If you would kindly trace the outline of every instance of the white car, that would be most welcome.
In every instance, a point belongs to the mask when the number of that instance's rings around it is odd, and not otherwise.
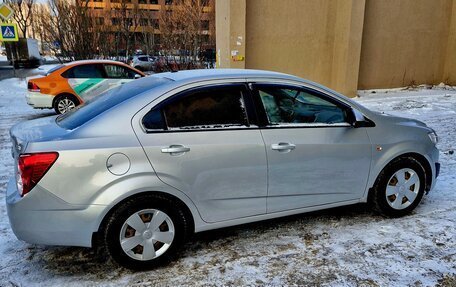
[[[153,70],[155,62],[156,62],[156,58],[154,57],[149,56],[145,55],[142,55],[138,56],[134,56],[131,63],[131,66],[138,70],[143,71],[149,71]]]

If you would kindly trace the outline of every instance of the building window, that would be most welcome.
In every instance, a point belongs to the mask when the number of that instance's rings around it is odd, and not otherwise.
[[[95,19],[95,23],[98,25],[103,25],[104,23],[104,18],[100,17],[96,17]]]
[[[209,35],[203,35],[202,34],[201,39],[202,44],[208,44],[209,42]]]
[[[158,0],[150,0],[150,4],[158,4]]]
[[[157,46],[158,45],[161,43],[161,38],[160,40],[161,35],[159,34],[154,34],[154,42]]]
[[[201,29],[204,30],[209,30],[209,20],[202,20],[201,23]]]
[[[209,0],[202,0],[200,1],[201,5],[202,6],[209,6]]]
[[[112,21],[112,25],[115,25],[116,26],[120,24],[119,18],[113,18],[111,19]]]
[[[152,25],[154,29],[159,29],[159,19],[152,19]]]
[[[141,4],[147,4],[147,0],[138,0],[138,3]]]
[[[165,0],[165,5],[172,5],[173,1],[174,0]]]
[[[140,21],[140,26],[141,26],[145,27],[143,26],[148,26],[148,24],[149,22],[147,18],[141,18]]]

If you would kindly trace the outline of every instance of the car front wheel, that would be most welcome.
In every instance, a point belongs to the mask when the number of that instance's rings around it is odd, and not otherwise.
[[[386,216],[395,217],[403,216],[411,212],[420,202],[424,194],[425,186],[425,171],[422,165],[414,158],[407,157],[398,159],[389,164],[380,174],[375,185],[374,190],[373,202],[376,209],[382,214]]]
[[[109,254],[116,262],[122,266],[130,269],[139,270],[150,269],[156,266],[165,264],[175,257],[176,252],[185,240],[190,231],[189,221],[182,210],[178,208],[168,198],[157,196],[146,196],[131,200],[121,205],[113,214],[110,218],[106,226],[104,240],[105,245]]]

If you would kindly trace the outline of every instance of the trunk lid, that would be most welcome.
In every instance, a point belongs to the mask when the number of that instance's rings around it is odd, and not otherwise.
[[[55,120],[57,116],[51,116],[27,121],[19,123],[13,126],[10,130],[10,135],[12,142],[12,155],[16,160],[20,153],[25,153],[28,143],[33,142],[51,141],[55,139],[59,139],[71,132],[57,125]]]

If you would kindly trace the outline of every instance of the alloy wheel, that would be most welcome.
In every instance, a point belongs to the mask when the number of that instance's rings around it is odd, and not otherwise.
[[[63,114],[75,108],[76,106],[76,104],[70,99],[66,98],[62,98],[58,103],[58,107],[57,105],[58,111],[62,114]]]

